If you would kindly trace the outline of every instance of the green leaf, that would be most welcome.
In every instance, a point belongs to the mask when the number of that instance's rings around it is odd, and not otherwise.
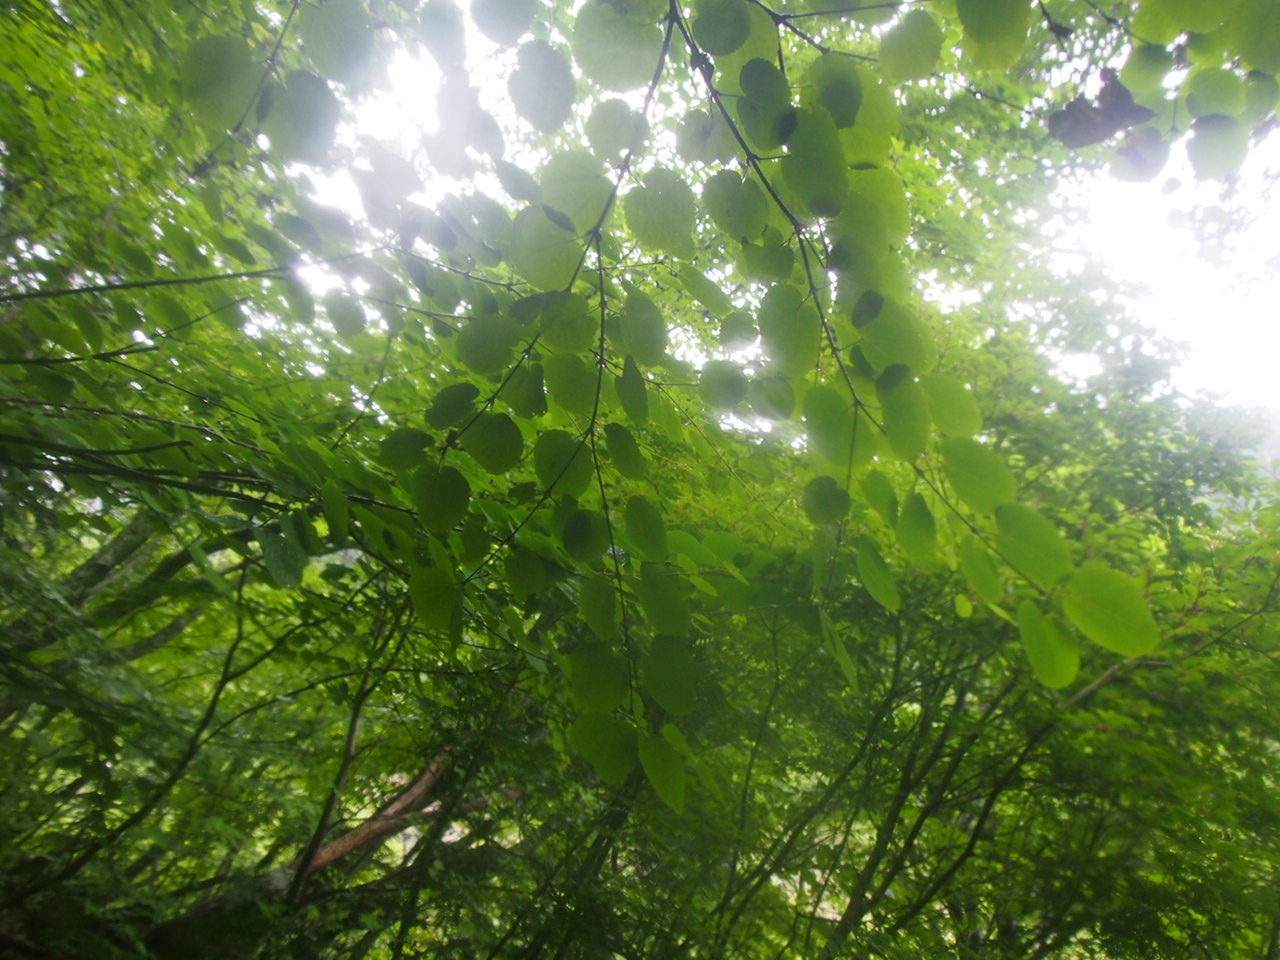
[[[472,0],[469,7],[472,19],[483,34],[501,47],[512,47],[530,28],[538,11],[538,0]]]
[[[275,584],[282,588],[292,588],[300,586],[303,573],[308,563],[308,556],[305,550],[295,537],[287,535],[287,527],[285,533],[263,528],[255,533],[262,550],[264,563]]]
[[[695,39],[704,52],[716,56],[731,54],[742,46],[748,38],[751,26],[747,0],[695,0],[693,7],[692,28]]]
[[[1013,66],[1022,55],[1030,25],[1031,7],[1025,0],[956,0],[956,8],[965,32],[966,50],[978,66],[990,69],[1003,69]]]
[[[1141,43],[1134,45],[1119,74],[1119,78],[1123,85],[1136,94],[1152,93],[1160,90],[1165,77],[1173,67],[1173,58],[1163,45]]]
[[[808,519],[816,525],[839,523],[848,514],[851,503],[848,493],[831,476],[817,476],[808,482],[803,492],[803,506]]]
[[[554,351],[565,353],[580,353],[586,351],[596,342],[599,319],[591,315],[586,299],[576,294],[557,293],[545,295],[546,300],[541,312],[541,328],[538,343]]]
[[[590,450],[583,441],[564,431],[550,430],[540,434],[534,444],[533,457],[535,473],[541,488],[559,494],[576,497],[582,495],[593,482],[593,470]]]
[[[810,441],[815,451],[835,467],[846,468],[851,458],[854,426],[854,412],[847,395],[827,385],[819,384],[811,388],[805,396],[803,406],[804,418]]]
[[[631,109],[624,101],[615,98],[603,101],[594,108],[586,124],[585,131],[592,150],[601,159],[612,160],[631,151],[640,152],[648,135],[648,123],[643,115]]]
[[[442,533],[454,529],[465,517],[469,506],[471,494],[470,484],[464,475],[454,467],[447,465],[438,467],[434,464],[427,464],[417,471],[407,486],[424,528],[433,532]]]
[[[569,671],[573,696],[584,709],[591,711],[606,712],[622,704],[630,693],[630,674],[627,661],[616,653],[605,643],[594,642],[582,644],[569,657]]]
[[[880,56],[880,66],[888,78],[896,82],[925,79],[934,71],[941,53],[943,42],[943,33],[931,15],[923,9],[914,9],[905,14],[899,23],[881,37]]]
[[[1193,117],[1202,117],[1213,114],[1218,114],[1237,117],[1243,112],[1245,104],[1245,89],[1243,79],[1232,70],[1210,67],[1200,69],[1192,73],[1184,82],[1182,90],[1186,97],[1187,109]]]
[[[924,391],[906,366],[896,365],[886,370],[876,381],[876,390],[882,410],[883,426],[891,448],[899,458],[909,463],[915,460],[923,453],[930,435],[929,410]]]
[[[504,315],[481,315],[466,321],[456,338],[458,359],[472,371],[483,376],[491,376],[504,372],[512,361],[514,349],[520,338],[520,328],[514,320]]]
[[[606,423],[604,429],[607,451],[614,466],[622,476],[632,480],[643,481],[647,476],[647,463],[631,431],[623,425],[616,423]]]
[[[926,563],[934,559],[937,543],[937,533],[935,519],[924,497],[919,492],[913,492],[904,500],[896,525],[896,535],[898,543],[909,558],[918,563]]]
[[[852,127],[857,122],[863,99],[863,82],[857,66],[852,59],[835,53],[824,53],[812,62],[808,70],[806,91],[810,102],[826,111],[838,128]]]
[[[595,575],[582,581],[579,596],[579,608],[584,619],[591,630],[600,640],[611,641],[616,634],[620,621],[620,613],[617,602],[617,588],[615,583],[606,575]]]
[[[448,571],[437,567],[419,567],[412,572],[409,582],[409,593],[419,620],[430,629],[441,631],[451,631],[454,616],[461,602],[462,590]]]
[[[581,240],[562,223],[557,222],[548,212],[548,208],[539,205],[527,207],[518,214],[513,221],[508,258],[513,268],[538,289],[553,291],[566,289],[578,268],[583,249]]]
[[[604,0],[588,0],[576,16],[572,43],[575,60],[586,76],[606,89],[618,91],[630,90],[648,84],[652,79],[659,65],[663,49],[663,36],[657,22],[667,10],[664,5],[640,3],[611,3]]]
[[[1247,128],[1233,117],[1217,115],[1199,117],[1193,124],[1193,134],[1187,145],[1187,154],[1198,178],[1205,179],[1224,179],[1234,174],[1244,162],[1249,150],[1249,133]]]
[[[1052,586],[1070,574],[1073,567],[1070,546],[1051,521],[1033,509],[1017,503],[1005,503],[996,508],[995,514],[998,531],[996,547],[1016,570],[1042,586]]]
[[[896,526],[898,514],[898,499],[891,482],[880,470],[871,470],[860,482],[861,493],[868,503],[881,517],[888,526],[892,528]]]
[[[1080,567],[1069,580],[1062,601],[1063,610],[1074,625],[1087,637],[1107,649],[1128,657],[1142,656],[1152,651],[1160,640],[1159,629],[1143,597],[1141,586],[1134,578],[1114,570],[1099,561],[1089,561]]]
[[[624,362],[623,373],[615,378],[615,390],[625,413],[634,423],[642,424],[648,419],[648,401],[645,380],[638,368],[633,357],[627,356]]]
[[[358,335],[364,331],[367,320],[363,308],[356,299],[345,294],[336,292],[325,295],[323,302],[326,314],[336,333],[341,337],[349,339]]]
[[[597,371],[588,368],[582,357],[576,354],[552,354],[544,359],[545,380],[549,396],[556,405],[569,412],[583,416],[590,416],[594,408],[599,380]]]
[[[612,197],[613,185],[605,175],[600,160],[584,151],[565,151],[552,156],[543,167],[539,177],[542,190],[542,202],[568,217],[577,232],[587,232],[600,222]]]
[[[935,361],[936,355],[931,335],[918,318],[895,300],[883,297],[873,319],[861,328],[861,335],[858,345],[870,364],[879,372],[900,363],[918,374],[928,371]]]
[[[688,264],[680,267],[678,278],[681,286],[713,314],[719,316],[727,315],[734,309],[733,304],[718,285],[710,280],[700,271]]]
[[[618,787],[636,767],[639,756],[636,752],[636,730],[606,713],[582,713],[571,725],[568,731],[568,741],[586,760],[595,770],[595,776],[606,782]]]
[[[821,324],[815,309],[804,302],[804,296],[798,288],[789,284],[780,284],[772,287],[762,299],[758,315],[759,329],[766,349],[777,369],[792,376],[798,376],[813,368],[818,358],[821,341]]]
[[[394,430],[380,442],[378,461],[388,469],[397,470],[412,467],[422,462],[425,448],[434,441],[431,435],[413,427],[402,427]]]
[[[562,541],[566,552],[574,559],[582,563],[593,564],[610,548],[610,535],[609,526],[603,515],[595,511],[584,509],[580,509],[571,514],[564,526]]]
[[[474,384],[467,382],[460,382],[443,387],[433,398],[424,416],[428,424],[436,429],[444,430],[460,422],[472,413],[474,401],[478,398],[480,391]]]
[[[642,558],[657,561],[666,560],[668,548],[665,524],[660,511],[651,501],[642,496],[633,496],[627,500],[625,511],[625,526],[628,537]]]
[[[521,45],[518,51],[517,66],[509,78],[508,93],[511,102],[520,116],[538,130],[549,133],[558,130],[568,121],[576,96],[576,83],[567,57],[544,40],[530,40]]]
[[[197,40],[188,51],[181,64],[183,94],[200,122],[212,130],[221,131],[235,127],[252,107],[264,69],[254,62],[252,51],[242,38],[232,36],[210,35]]]
[[[487,471],[494,474],[504,473],[515,467],[523,456],[523,439],[518,426],[504,413],[486,413],[479,415],[462,436],[460,445]]]
[[[348,533],[349,515],[349,507],[346,497],[339,484],[332,479],[328,479],[321,489],[321,500],[322,510],[329,528],[330,536],[333,540],[340,542],[346,539]]]
[[[1078,647],[1056,618],[1044,616],[1034,602],[1027,598],[1018,607],[1018,624],[1023,645],[1033,672],[1037,679],[1046,686],[1055,689],[1067,686],[1073,681],[1079,672],[1080,658]]]
[[[928,401],[930,419],[945,436],[970,437],[981,431],[983,422],[981,412],[973,395],[962,382],[944,374],[925,374],[918,379]]]
[[[863,536],[856,541],[856,559],[859,580],[877,602],[891,612],[897,612],[901,606],[901,600],[896,581],[875,544],[870,538]]]
[[[687,581],[677,573],[666,571],[658,563],[644,563],[641,568],[641,576],[636,588],[642,608],[655,633],[682,636],[687,635],[692,624]]]
[[[1001,504],[1014,502],[1017,493],[1016,482],[1000,456],[985,446],[970,438],[954,437],[944,440],[941,446],[944,473],[961,500],[979,513],[991,514]]]
[[[748,61],[742,68],[739,80],[744,95],[738,99],[736,109],[743,133],[756,148],[762,151],[774,150],[785,143],[795,127],[795,111],[791,103],[790,87],[781,71],[770,61],[758,58]]]
[[[339,102],[327,83],[310,72],[294,70],[286,76],[283,89],[275,92],[271,110],[263,124],[263,131],[270,140],[273,155],[281,161],[296,161],[314,164],[324,163],[333,142],[341,109]]]
[[[636,731],[629,725],[608,714],[586,712],[577,717],[568,731],[568,743],[590,763],[601,780],[612,785],[621,785],[638,763]]]
[[[777,421],[789,419],[794,411],[795,403],[794,391],[785,376],[774,374],[767,374],[754,377],[748,385],[747,401],[755,415]]]
[[[647,777],[662,800],[679,814],[683,812],[686,782],[686,775],[682,759],[677,751],[662,739],[640,732],[638,742],[639,759]]]
[[[618,321],[620,337],[626,352],[630,353],[638,363],[648,366],[658,365],[665,359],[668,336],[666,323],[660,310],[651,299],[641,293],[635,292],[628,296]]]
[[[768,198],[754,178],[744,178],[730,170],[721,170],[715,174],[703,185],[701,199],[708,213],[717,226],[735,240],[757,239],[764,227],[768,216]]]
[[[826,110],[803,110],[795,111],[795,125],[787,140],[788,152],[781,164],[784,179],[799,202],[801,211],[820,218],[830,218],[839,214],[848,191],[846,163],[835,123]]]
[[[963,536],[957,544],[957,558],[960,569],[965,579],[982,600],[989,604],[998,604],[1004,600],[1004,585],[999,573],[988,551],[975,536]]]
[[[1280,100],[1280,84],[1274,76],[1258,72],[1251,72],[1245,79],[1245,103],[1240,120],[1248,126],[1258,126],[1271,116]]]
[[[666,250],[680,255],[692,251],[691,237],[695,219],[695,198],[685,179],[674,171],[664,167],[654,167],[645,177],[642,187],[630,190],[623,199],[623,208],[629,228],[641,246],[655,250]]]
[[[698,679],[703,671],[686,640],[668,636],[659,636],[654,640],[649,653],[642,661],[642,679],[645,687],[662,708],[672,715],[678,717],[684,716],[691,712],[695,706],[698,688]]]
[[[552,581],[547,563],[541,555],[534,550],[522,544],[516,543],[509,548],[503,562],[503,570],[511,596],[517,600],[523,601],[532,596],[541,596],[547,589]]]
[[[782,241],[781,235],[771,228],[766,228],[763,242],[759,244],[744,242],[735,269],[746,279],[760,281],[785,281],[793,274],[795,258],[791,248]]]
[[[1246,67],[1272,74],[1280,73],[1280,5],[1272,0],[1246,0],[1240,3],[1234,16],[1234,40]],[[1217,5],[1205,4],[1211,8]]]
[[[747,379],[740,365],[732,361],[724,360],[710,360],[705,363],[700,373],[699,384],[699,393],[707,407],[714,410],[726,410],[735,407],[745,399],[748,385]]]
[[[324,3],[304,5],[298,19],[298,31],[307,57],[320,74],[328,78],[346,83],[360,79],[376,50],[371,21],[360,0],[324,0]]]

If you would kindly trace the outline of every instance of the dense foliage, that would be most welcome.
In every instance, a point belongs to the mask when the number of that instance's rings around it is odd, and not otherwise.
[[[1105,167],[1125,179],[1151,178],[1181,149],[1203,179],[1231,178],[1280,99],[1280,2],[943,0],[909,3],[725,0],[473,0],[260,0],[218,5],[27,0],[0,14],[0,491],[0,765],[0,954],[27,957],[1149,957],[1280,957],[1280,673],[1276,666],[1280,515],[1274,489],[1203,408],[1163,383],[1172,355],[1122,310],[1104,269],[1063,273],[1042,235],[1057,183]],[[374,123],[395,77],[416,64],[442,80],[397,127]],[[1095,355],[1103,372],[1082,385],[1054,373],[1063,353]],[[359,201],[329,202],[348,177]]]

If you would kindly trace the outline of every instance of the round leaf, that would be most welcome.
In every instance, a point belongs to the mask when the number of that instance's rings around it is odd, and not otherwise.
[[[1089,561],[1080,567],[1068,582],[1062,601],[1063,609],[1069,619],[1087,637],[1105,648],[1127,657],[1143,656],[1153,650],[1160,640],[1159,630],[1143,596],[1141,587],[1135,579],[1110,568],[1100,561]]]

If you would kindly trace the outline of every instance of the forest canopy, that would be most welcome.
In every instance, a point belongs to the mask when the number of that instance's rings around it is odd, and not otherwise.
[[[1093,175],[1150,181],[1183,154],[1199,179],[1227,183],[1277,122],[1279,0],[845,0],[247,0],[226,4],[25,0],[0,13],[0,766],[0,955],[17,957],[614,958],[1280,958],[1280,513],[1275,482],[1213,407],[1169,388],[1175,352],[1131,313],[1105,263],[1063,270],[1046,227],[1062,184]],[[1092,356],[1100,372],[1083,383],[1059,372],[1064,354]],[[395,88],[402,75],[439,76],[434,89]],[[389,95],[419,109],[387,124]]]

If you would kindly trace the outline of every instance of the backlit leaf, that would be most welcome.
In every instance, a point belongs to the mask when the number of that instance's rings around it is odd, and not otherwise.
[[[621,339],[625,348],[639,363],[649,366],[660,364],[665,359],[667,343],[667,327],[661,311],[650,298],[640,293],[633,293],[628,296],[618,321]]]
[[[625,509],[625,525],[628,537],[643,558],[658,561],[666,559],[668,550],[665,524],[660,511],[650,500],[642,496],[634,496],[627,501]]]
[[[745,399],[748,383],[740,365],[729,360],[711,360],[704,364],[699,380],[699,392],[705,404],[710,408],[716,410],[733,408]]]
[[[864,587],[879,604],[892,612],[897,612],[901,606],[901,600],[896,581],[875,544],[869,537],[859,537],[856,543],[856,557],[858,577]]]
[[[275,93],[271,110],[263,125],[263,131],[270,140],[273,156],[282,161],[298,161],[316,164],[324,162],[334,138],[341,109],[338,100],[325,81],[311,73],[295,70],[286,76],[283,88]]]
[[[623,198],[623,207],[629,227],[641,245],[656,250],[664,250],[679,254],[690,250],[695,211],[695,199],[691,189],[682,177],[674,171],[662,166],[651,170],[645,177],[643,186],[632,190]]]
[[[678,752],[662,739],[641,732],[638,742],[638,752],[642,768],[660,798],[677,813],[683,813],[685,795],[686,777],[683,762]]]
[[[444,532],[452,529],[463,520],[467,512],[471,494],[470,484],[462,473],[450,465],[439,466],[428,464],[420,468],[411,479],[408,487],[421,521],[426,528],[434,532]]]
[[[696,0],[693,6],[692,28],[694,37],[705,52],[715,56],[730,54],[741,47],[747,39],[750,31],[749,9],[746,0]]]
[[[960,499],[977,512],[991,514],[1001,504],[1014,502],[1017,492],[1016,483],[1001,457],[986,446],[968,438],[953,437],[943,441],[942,447],[944,473]]]
[[[1069,545],[1051,521],[1033,509],[1018,503],[1005,503],[996,508],[995,514],[998,532],[996,547],[1009,563],[1022,574],[1042,586],[1051,586],[1069,575],[1073,565]]]
[[[827,476],[819,476],[812,479],[806,484],[803,494],[803,506],[808,519],[816,525],[838,523],[848,514],[851,502],[848,493],[842,489],[834,478]]]
[[[519,429],[509,416],[502,413],[480,414],[462,436],[461,445],[486,471],[495,474],[505,473],[516,465],[523,456],[523,439]]]
[[[876,388],[882,411],[884,429],[894,453],[902,460],[912,462],[922,454],[928,441],[930,433],[929,411],[924,391],[906,367],[899,365],[888,368],[876,381]]]
[[[677,573],[665,570],[658,563],[644,563],[641,568],[641,576],[636,588],[644,614],[655,632],[675,636],[686,636],[692,626],[691,611],[688,596],[689,589],[687,581]]]
[[[920,80],[928,77],[936,67],[943,44],[943,33],[933,18],[926,10],[918,8],[907,12],[898,23],[881,38],[880,55],[880,65],[886,76],[895,81]]]
[[[1078,648],[1074,640],[1054,617],[1045,617],[1034,602],[1028,599],[1019,604],[1017,620],[1023,645],[1033,672],[1038,680],[1046,686],[1055,689],[1067,686],[1074,680],[1079,671],[1080,657]]]
[[[614,652],[606,643],[583,643],[569,657],[569,671],[573,696],[586,710],[604,712],[622,704],[630,692],[630,676],[627,661]]]
[[[611,422],[605,425],[604,432],[609,456],[614,466],[622,476],[635,480],[645,480],[647,473],[647,467],[645,459],[631,431],[621,424]]]
[[[573,34],[573,50],[575,59],[585,75],[606,89],[620,91],[633,89],[648,84],[657,70],[662,50],[662,32],[657,24],[666,7],[639,3],[626,5],[610,3],[605,0],[588,0],[576,17]]]
[[[183,93],[200,121],[212,129],[223,130],[233,127],[249,112],[262,77],[262,67],[256,64],[249,46],[241,37],[212,35],[204,37],[194,43],[182,61]]]
[[[654,640],[649,653],[641,663],[643,685],[663,709],[674,716],[680,717],[690,713],[694,708],[698,686],[698,678],[702,671],[686,639],[669,636],[659,636]]]
[[[934,516],[922,494],[914,492],[906,497],[899,512],[896,528],[896,536],[899,545],[908,556],[917,563],[924,563],[933,559],[937,543],[937,532]]]
[[[569,742],[592,766],[600,780],[613,785],[621,785],[636,766],[638,759],[635,730],[624,722],[606,713],[585,712],[576,718],[568,731]]]
[[[582,253],[582,243],[575,234],[548,214],[548,210],[540,205],[527,207],[516,215],[512,225],[511,244],[508,254],[513,268],[537,288],[545,290],[560,290],[567,287],[577,269]]]
[[[962,382],[944,374],[926,374],[920,377],[920,383],[928,401],[930,418],[944,436],[971,437],[981,430],[983,422],[981,412],[973,395]]]
[[[1074,625],[1086,636],[1101,646],[1127,657],[1141,656],[1151,652],[1160,641],[1159,630],[1143,596],[1141,586],[1134,578],[1112,569],[1100,561],[1089,561],[1080,567],[1069,580],[1062,601],[1063,610]]]
[[[409,582],[409,593],[417,616],[427,628],[441,631],[450,631],[455,612],[461,601],[462,591],[449,572],[437,567],[419,567],[411,574]]]
[[[568,120],[576,95],[576,84],[567,57],[544,40],[530,40],[520,46],[518,53],[517,69],[511,75],[508,86],[509,97],[519,115],[537,129],[546,132],[556,131]]]
[[[540,434],[535,442],[533,453],[534,468],[541,488],[570,496],[580,496],[590,485],[593,479],[593,473],[590,450],[580,439],[560,430],[550,430]]]
[[[1000,575],[988,551],[975,536],[963,536],[957,544],[957,560],[964,578],[981,599],[990,604],[1000,603],[1004,597],[1004,585]]]

